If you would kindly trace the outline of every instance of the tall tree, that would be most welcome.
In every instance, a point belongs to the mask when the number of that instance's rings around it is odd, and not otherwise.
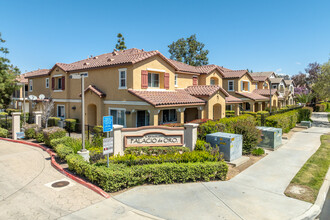
[[[198,41],[197,42],[196,34],[195,34],[185,39],[181,38],[169,45],[168,44],[169,49],[169,53],[171,54],[170,58],[191,65],[196,66],[207,65],[208,63],[208,58],[207,56],[209,52],[209,50],[204,49],[205,44]]]
[[[330,59],[325,63],[321,66],[320,67],[320,71],[317,75],[317,78],[313,85],[312,90],[316,93],[318,98],[323,100],[328,99],[329,101],[330,97]]]
[[[7,48],[3,47],[1,44],[5,43],[5,41],[1,36],[1,32],[0,34],[0,107],[1,109],[6,108],[9,104],[11,100],[11,97],[14,91],[20,87],[16,84],[16,78],[19,73],[20,73],[18,68],[10,64],[10,60],[6,58],[6,56],[9,52]],[[3,56],[1,56],[2,53]]]
[[[321,65],[319,63],[315,62],[313,63],[309,63],[307,67],[308,68],[305,68],[306,75],[307,73],[308,75],[307,79],[308,85],[312,86],[312,84],[314,84],[317,80],[319,74],[321,70]]]
[[[306,74],[302,73],[300,73],[298,74],[291,77],[291,78],[296,86],[299,87],[306,87],[307,85],[307,78]]]
[[[120,33],[118,33],[117,38],[118,38],[117,43],[115,47],[117,50],[123,50],[127,49],[126,44],[125,46],[125,41],[123,40],[125,40],[122,34]]]

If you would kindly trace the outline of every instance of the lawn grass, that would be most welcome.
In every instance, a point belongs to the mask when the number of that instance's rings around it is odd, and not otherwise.
[[[330,164],[330,133],[321,136],[321,145],[317,151],[312,155],[292,180],[290,184],[294,186],[300,187],[306,190],[306,193],[297,194],[291,193],[287,190],[285,194],[288,196],[303,200],[305,201],[314,203],[317,197],[319,190],[323,183],[326,174],[329,168]]]

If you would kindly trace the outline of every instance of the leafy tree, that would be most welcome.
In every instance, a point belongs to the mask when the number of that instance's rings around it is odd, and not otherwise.
[[[207,65],[208,63],[208,59],[207,54],[208,56],[209,50],[204,49],[205,44],[198,41],[197,42],[196,34],[195,34],[185,39],[181,38],[169,45],[168,44],[169,49],[169,53],[171,54],[170,58],[190,65],[196,66]]]
[[[43,124],[44,124],[45,128],[49,127],[48,126],[48,121],[50,117],[52,114],[54,107],[54,101],[52,97],[50,97],[47,99],[42,100],[42,116],[41,116]]]
[[[307,67],[306,69],[305,67],[305,71],[308,75],[307,80],[308,85],[310,86],[316,82],[318,78],[318,76],[321,70],[321,65],[319,63],[315,62],[313,63],[309,63]]]
[[[16,80],[17,74],[18,76],[20,72],[18,68],[10,64],[10,60],[5,57],[9,52],[7,48],[1,46],[1,44],[5,43],[5,41],[1,36],[1,32],[0,35],[0,51],[4,56],[3,58],[0,53],[0,108],[3,108],[2,109],[7,107],[11,101],[11,97],[14,91],[18,89],[20,87],[16,84]]]
[[[118,38],[117,43],[115,47],[117,50],[123,50],[127,49],[126,44],[125,46],[125,41],[123,40],[125,40],[122,34],[120,33],[118,33],[117,38]]]
[[[325,63],[321,66],[320,67],[320,73],[317,74],[317,77],[314,84],[312,88],[313,90],[320,99],[330,99],[330,59]]]
[[[306,74],[302,73],[300,73],[298,74],[291,77],[291,78],[296,86],[299,87],[306,87],[307,83],[307,78]]]

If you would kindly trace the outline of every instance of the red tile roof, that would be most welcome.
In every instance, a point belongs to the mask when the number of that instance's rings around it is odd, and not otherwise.
[[[239,78],[243,76],[245,74],[249,72],[246,70],[228,70],[224,72],[224,78],[228,79],[233,78]]]
[[[219,86],[215,85],[198,85],[196,86],[190,86],[185,89],[190,95],[197,96],[211,96],[219,90],[223,93],[228,97],[230,95],[224,89]]]
[[[262,82],[266,81],[268,77],[266,76],[255,76],[251,74],[251,75],[253,79],[253,80],[257,81]]]
[[[106,97],[106,94],[99,89],[95,86],[94,85],[90,85],[83,91],[86,92],[89,90],[90,90],[100,97],[100,98],[105,97]],[[81,94],[80,95],[81,97]]]
[[[230,104],[231,103],[242,103],[243,101],[242,100],[231,95],[229,95],[229,96],[225,98],[225,102]]]
[[[269,96],[270,94],[270,90],[268,89],[256,89],[252,91],[254,92],[252,93],[254,93],[264,96]],[[277,89],[272,89],[271,92],[273,96],[276,92],[278,95]]]
[[[26,80],[26,84],[27,83],[27,79],[24,78],[32,78],[37,76],[41,76],[48,75],[48,74],[50,70],[48,69],[39,69],[37,70],[25,73],[20,75],[20,79],[25,80]]]
[[[264,96],[260,95],[256,93],[243,92],[239,93],[241,92],[235,92],[235,93],[243,96],[250,99],[255,101],[262,100],[268,100],[268,98]]]
[[[176,105],[205,105],[205,101],[201,99],[195,97],[191,95],[183,89],[179,89],[174,91],[155,91],[137,90],[129,89],[128,91],[132,94],[136,96],[154,106],[157,107]]]

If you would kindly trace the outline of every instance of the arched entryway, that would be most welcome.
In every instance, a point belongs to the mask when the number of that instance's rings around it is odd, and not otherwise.
[[[97,122],[97,108],[95,104],[89,104],[87,110],[87,121],[88,125],[95,126]]]
[[[220,119],[222,114],[221,109],[221,104],[215,104],[213,107],[213,120],[217,120]]]
[[[277,105],[276,100],[273,100],[273,107],[277,107]]]

